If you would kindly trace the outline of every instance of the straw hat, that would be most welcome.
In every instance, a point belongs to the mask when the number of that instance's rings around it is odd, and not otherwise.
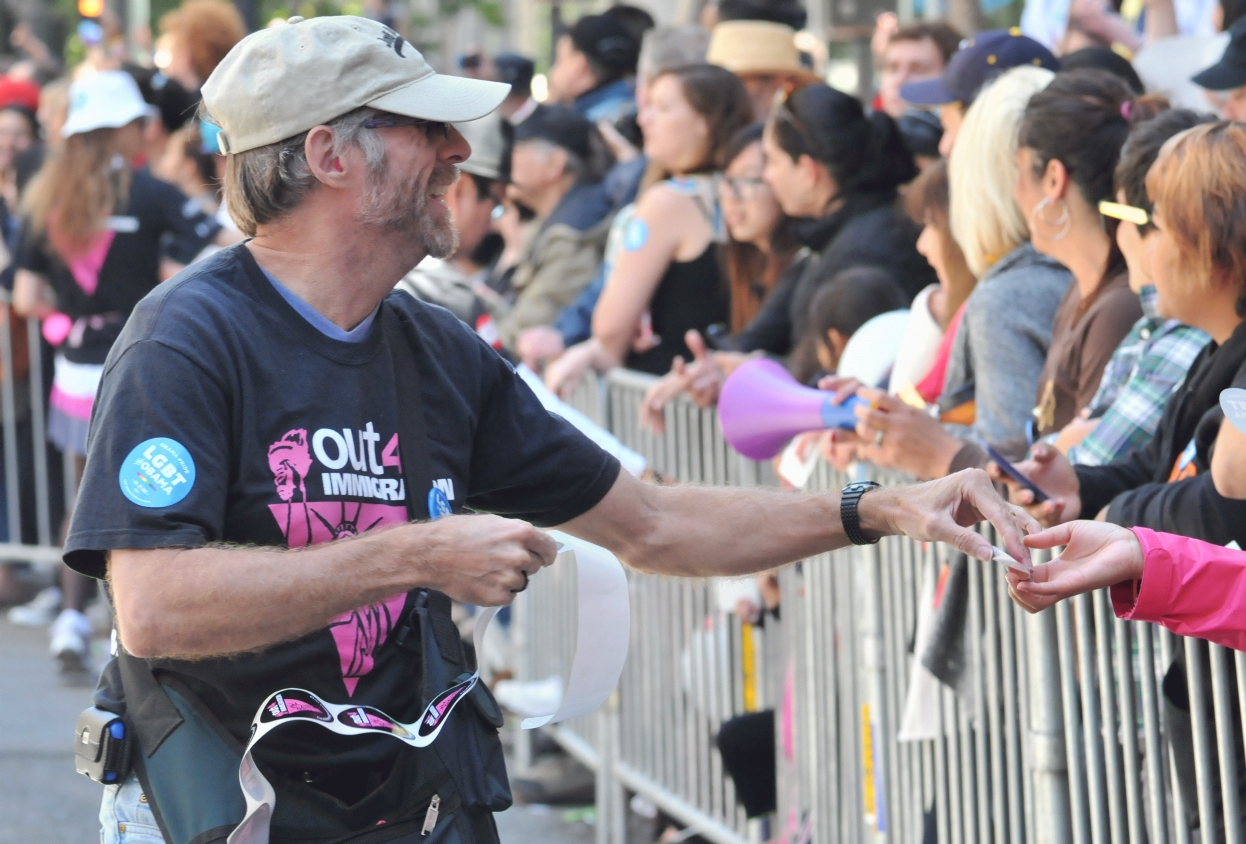
[[[810,69],[802,64],[801,57],[795,43],[795,31],[787,26],[771,22],[750,20],[734,20],[720,23],[714,27],[707,56],[707,62],[724,68],[737,75],[752,74],[789,74],[811,82],[822,81]]]

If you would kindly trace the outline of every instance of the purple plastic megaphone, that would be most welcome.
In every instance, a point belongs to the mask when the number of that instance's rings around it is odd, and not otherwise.
[[[854,396],[838,406],[831,402],[834,394],[802,386],[777,362],[764,358],[747,362],[736,369],[723,385],[718,404],[720,425],[726,440],[739,453],[752,460],[768,460],[779,454],[792,438],[803,432],[833,428],[854,429],[857,423],[853,410],[862,400]]]

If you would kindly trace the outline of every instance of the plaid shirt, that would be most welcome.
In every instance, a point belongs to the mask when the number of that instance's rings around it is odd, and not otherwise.
[[[1106,366],[1099,389],[1089,405],[1090,417],[1101,419],[1095,429],[1078,445],[1069,450],[1069,462],[1080,465],[1103,465],[1119,458],[1150,439],[1157,428],[1168,398],[1182,382],[1195,357],[1211,339],[1204,332],[1173,320],[1163,320],[1155,311],[1156,288],[1148,286],[1140,294],[1144,315],[1134,326]]]

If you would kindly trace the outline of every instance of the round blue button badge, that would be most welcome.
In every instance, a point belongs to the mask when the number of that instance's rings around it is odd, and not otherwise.
[[[1226,417],[1236,429],[1246,434],[1246,390],[1238,388],[1229,388],[1222,391],[1220,395],[1220,405]]]
[[[120,489],[128,500],[142,507],[155,508],[167,507],[182,501],[193,487],[196,475],[194,462],[188,450],[178,442],[169,438],[157,437],[142,442],[132,450],[123,463],[119,475]]]
[[[434,487],[429,492],[427,503],[430,520],[436,520],[443,517],[452,515],[453,513],[449,500],[444,492],[440,488]]]

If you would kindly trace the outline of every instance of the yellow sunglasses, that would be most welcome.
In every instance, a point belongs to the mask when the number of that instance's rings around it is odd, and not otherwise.
[[[1138,226],[1147,225],[1150,221],[1150,214],[1144,209],[1129,205],[1108,201],[1101,201],[1097,207],[1101,215],[1132,223]]]

